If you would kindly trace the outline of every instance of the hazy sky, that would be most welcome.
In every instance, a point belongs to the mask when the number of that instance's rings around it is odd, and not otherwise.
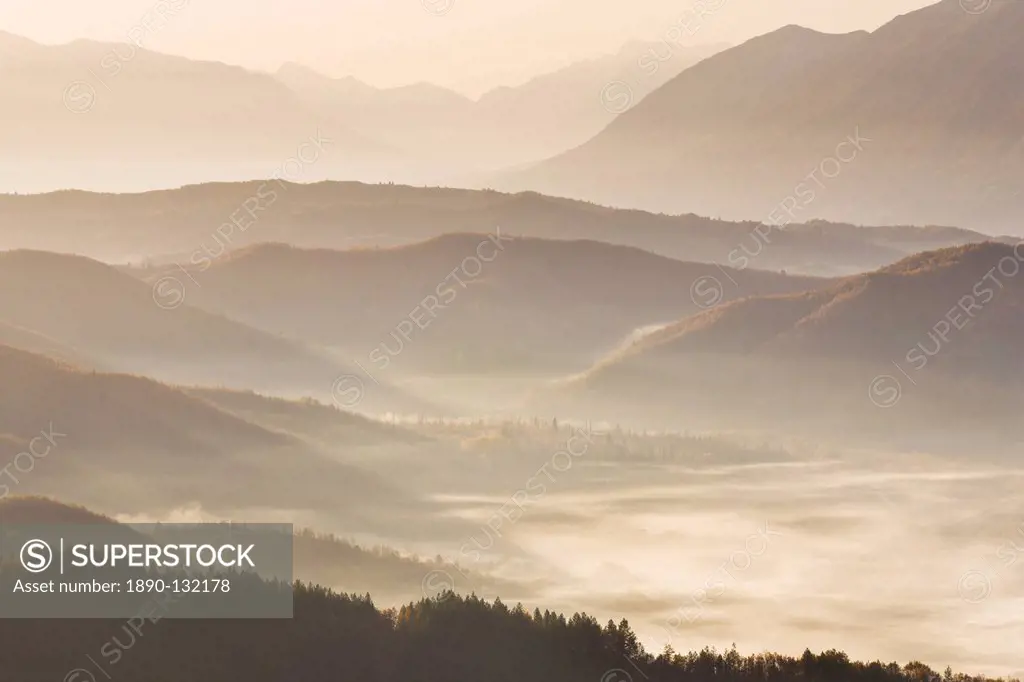
[[[628,39],[658,40],[699,2],[710,8],[690,42],[736,42],[793,23],[830,32],[875,28],[897,15],[932,3],[936,0],[629,0],[301,0],[0,0],[0,29],[49,44],[85,38],[109,41],[122,40],[159,2],[181,7],[165,26],[148,34],[142,43],[151,49],[272,70],[285,61],[298,61],[335,76],[354,75],[379,86],[427,80],[472,93],[496,84],[514,84],[540,72],[583,58],[618,50]]]

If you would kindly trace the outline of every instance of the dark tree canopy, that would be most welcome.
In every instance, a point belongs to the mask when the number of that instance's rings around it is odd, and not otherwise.
[[[296,584],[294,619],[278,621],[191,621],[164,619],[131,630],[124,621],[50,620],[0,620],[0,682],[88,682],[110,678],[122,682],[320,682],[357,680],[361,682],[663,682],[980,682],[986,679],[947,672],[942,676],[920,663],[852,663],[844,653],[832,650],[817,654],[807,651],[799,658],[770,653],[742,656],[734,649],[718,653],[713,648],[681,655],[667,649],[656,657],[644,652],[626,619],[601,626],[596,619],[581,612],[571,616],[507,605],[448,593],[395,609],[377,610],[369,596],[337,594],[319,586]],[[67,677],[79,668],[93,674]]]

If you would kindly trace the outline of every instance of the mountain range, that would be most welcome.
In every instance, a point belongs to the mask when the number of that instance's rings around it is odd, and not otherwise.
[[[259,447],[328,449],[342,442],[416,445],[419,437],[357,418],[332,417],[336,410],[215,388],[218,384],[285,395],[308,394],[330,401],[339,377],[359,377],[359,398],[349,406],[376,412],[464,414],[456,385],[447,383],[435,409],[405,384],[416,377],[498,376],[510,372],[533,382],[533,413],[631,420],[667,416],[675,429],[684,407],[687,425],[706,420],[709,428],[838,428],[856,421],[862,431],[913,439],[949,428],[1005,441],[1014,395],[1024,382],[1016,357],[1024,339],[1020,246],[988,242],[922,252],[868,273],[825,279],[678,261],[637,249],[591,241],[560,241],[478,234],[454,234],[407,246],[339,251],[262,243],[230,253],[199,274],[183,305],[168,310],[156,300],[157,285],[178,267],[118,268],[80,257],[19,250],[0,257],[0,311],[7,358],[4,375],[22,389],[5,408],[7,441],[18,442],[56,416],[80,423],[81,432],[101,434],[114,426],[82,411],[110,403],[130,412],[146,437],[194,452],[227,441],[233,450],[254,438]],[[172,383],[200,384],[183,392],[166,392],[159,383],[109,371],[142,373]],[[498,409],[494,386],[473,403],[476,410]],[[181,413],[181,431],[169,427],[156,415]],[[554,389],[544,389],[542,377],[564,377]],[[374,306],[365,305],[366,291],[374,291]],[[78,361],[90,362],[81,369],[66,369]],[[113,395],[98,402],[86,395]]]
[[[776,213],[788,222],[820,217],[870,224],[953,224],[991,232],[1020,231],[1019,220],[1024,213],[1024,125],[1019,114],[1024,104],[1024,48],[1018,38],[1024,28],[1024,5],[1016,0],[991,0],[983,12],[966,12],[959,0],[945,0],[896,18],[874,31],[834,35],[790,25],[717,54],[688,69],[618,117],[592,140],[555,158],[504,176],[496,187],[526,189],[660,211],[689,211],[731,219],[764,219]]]
[[[302,248],[343,250],[359,247],[407,245],[447,234],[491,232],[499,227],[504,234],[560,240],[594,240],[634,247],[674,259],[820,276],[846,275],[884,267],[918,251],[985,241],[987,235],[954,227],[901,225],[873,227],[818,221],[784,226],[755,221],[730,222],[692,215],[667,215],[610,208],[586,202],[528,193],[508,194],[492,191],[345,182],[305,184],[267,182],[195,185],[179,189],[120,195],[69,191],[27,196],[0,195],[0,248],[23,248],[81,254],[109,262],[176,262],[189,269],[204,269],[231,250],[264,242],[285,242]]]
[[[133,188],[175,185],[201,171],[206,179],[242,179],[273,176],[307,180],[319,173],[358,174],[371,179],[388,175],[377,171],[403,157],[400,152],[345,128],[330,111],[315,111],[273,76],[215,62],[203,62],[149,51],[130,44],[109,44],[83,40],[60,46],[41,45],[7,34],[0,34],[0,69],[5,87],[5,108],[0,114],[0,156],[5,174],[16,168],[8,164],[19,161],[19,181],[8,181],[6,190],[35,191],[37,178],[48,177],[49,187],[78,187]]]
[[[512,88],[498,88],[475,100],[427,83],[381,90],[351,78],[330,78],[291,63],[272,74],[155,53],[132,46],[84,41],[48,47],[8,34],[0,34],[0,69],[9,93],[0,120],[0,158],[29,157],[17,166],[1,161],[13,190],[52,188],[70,186],[130,190],[183,184],[190,178],[233,180],[270,176],[302,182],[339,178],[436,184],[452,182],[589,199],[611,205],[783,224],[822,219],[874,225],[955,225],[994,234],[1015,232],[1024,209],[1024,131],[1018,113],[1024,105],[1019,34],[1024,25],[1024,6],[1015,0],[991,0],[986,12],[965,12],[959,0],[942,0],[869,31],[830,35],[791,25],[731,48],[631,42],[616,54],[573,65]]]
[[[160,306],[162,292],[110,266],[83,257],[28,251],[0,252],[0,317],[6,330],[21,330],[17,338],[9,332],[7,338],[28,350],[47,352],[66,360],[80,359],[87,367],[100,367],[183,383],[196,383],[302,394],[328,390],[333,378],[346,372],[345,366],[303,344],[248,327],[237,322],[184,305],[179,307]]]
[[[602,102],[602,89],[612,79],[631,78],[638,99],[672,76],[725,46],[673,46],[646,69],[643,59],[654,47],[632,42],[616,54],[574,64],[516,87],[498,88],[475,101],[435,85],[422,84],[386,89],[372,87],[353,78],[332,79],[295,64],[287,64],[274,74],[154,52],[131,44],[80,40],[64,45],[44,45],[0,31],[0,70],[6,90],[4,111],[0,113],[0,171],[11,175],[0,190],[31,191],[69,187],[124,191],[183,184],[196,176],[208,181],[274,177],[303,182],[331,177],[424,182],[464,176],[482,169],[496,169],[553,155],[587,140],[615,116]]]
[[[1024,0],[899,0],[909,12],[871,30],[836,35],[790,25],[736,45],[684,45],[681,21],[659,43],[629,42],[618,51],[471,97],[428,81],[386,88],[248,52],[263,71],[90,40],[48,46],[0,31],[0,458],[0,523],[98,523],[135,545],[145,524],[280,522],[293,527],[293,618],[203,619],[151,621],[1,620],[0,680],[177,680],[473,680],[517,676],[586,682],[1016,682],[1023,625],[1007,615],[1024,595],[1024,573],[1005,570],[1019,554],[1020,395],[1024,388],[1024,86]],[[391,60],[406,21],[436,28],[435,38],[399,50],[446,50],[424,67],[450,83],[467,83],[465,73],[444,73],[489,36],[482,7],[428,0],[367,37],[390,45],[345,47],[353,68],[395,74]],[[519,40],[536,13],[517,4],[499,30],[531,52],[532,63],[561,63],[598,29],[619,41],[655,25],[654,6],[616,7],[625,25],[572,24],[572,37],[541,25],[536,43]],[[699,1],[683,13],[716,35],[749,36],[751,25],[778,26],[781,9]],[[863,10],[816,14],[808,4],[799,21],[848,29]],[[1,593],[40,566],[0,559]],[[244,40],[289,50],[290,28],[273,26]],[[194,7],[176,30],[196,30],[208,8]],[[34,534],[8,543],[15,552],[44,549]],[[810,653],[834,635],[848,652]],[[325,17],[289,8],[285,23]],[[330,63],[306,34],[303,54]],[[1000,680],[952,674],[966,665]],[[241,15],[230,31],[261,30]],[[762,653],[742,658],[732,640]],[[282,596],[286,583],[259,585]],[[702,652],[675,653],[699,640]]]
[[[395,514],[407,513],[414,498],[351,460],[344,461],[328,450],[342,447],[351,454],[383,448],[399,451],[413,443],[425,443],[425,437],[308,401],[291,403],[250,393],[237,394],[221,389],[184,389],[139,376],[82,370],[43,356],[0,345],[0,372],[7,388],[0,397],[0,460],[11,463],[18,457],[17,474],[4,480],[3,495],[44,493],[102,508],[115,498],[123,514],[163,514],[195,504],[226,515],[237,509],[314,509],[325,518],[354,520],[366,513],[383,525]],[[30,465],[17,453],[32,452]]]
[[[606,92],[610,84],[623,84],[631,101],[638,101],[687,68],[729,46],[721,44],[692,46],[634,41],[625,45],[619,52],[574,64],[534,78],[521,85],[496,87],[473,100],[452,91],[426,83],[387,89],[374,88],[351,77],[332,79],[295,63],[286,64],[274,75],[315,109],[334,112],[349,128],[441,165],[457,163],[466,169],[498,169],[546,158],[587,141],[613,120],[619,111]]]
[[[489,234],[450,234],[408,246],[351,250],[301,249],[282,244],[261,244],[232,252],[195,276],[200,285],[191,288],[188,301],[193,305],[275,335],[290,335],[330,349],[342,349],[363,367],[384,370],[393,363],[400,368],[442,373],[506,371],[579,371],[637,329],[666,322],[699,310],[691,294],[691,285],[703,277],[728,277],[734,284],[722,298],[801,291],[820,285],[823,280],[754,270],[721,270],[710,264],[680,262],[637,249],[591,241],[561,241],[505,236],[500,230]],[[171,275],[183,277],[174,265],[138,275],[154,282]],[[367,305],[367,292],[373,292],[372,305]]]

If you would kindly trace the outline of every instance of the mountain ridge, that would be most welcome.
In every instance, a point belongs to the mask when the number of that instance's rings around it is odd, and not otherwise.
[[[802,433],[831,443],[839,433],[874,447],[924,448],[945,451],[969,446],[1008,456],[1020,447],[1012,431],[1014,398],[1024,384],[1018,353],[1024,342],[1024,281],[1018,277],[1022,262],[1009,244],[983,243],[917,254],[884,269],[840,279],[819,289],[798,294],[748,297],[724,303],[641,336],[631,345],[601,359],[591,369],[536,397],[536,409],[585,410],[592,414],[644,420],[649,428],[665,428],[685,415],[687,428],[729,428]],[[635,403],[625,404],[619,396],[640,394]]]
[[[864,223],[954,223],[990,231],[1016,230],[1024,205],[1018,186],[1024,175],[1024,129],[1016,112],[1024,106],[1024,52],[1016,38],[1024,29],[1024,5],[1010,0],[994,0],[987,11],[973,15],[954,3],[942,2],[901,16],[869,33],[825,34],[797,28],[780,29],[708,58],[685,71],[624,113],[586,144],[527,169],[505,174],[496,184],[504,189],[532,189],[581,198],[600,198],[617,205],[668,211],[688,210],[731,218],[764,216],[799,187],[803,177],[832,157],[838,171],[825,171],[826,183],[818,177],[817,197],[800,203],[800,219],[823,218]],[[872,141],[859,153],[837,152],[837,145],[852,134]]]
[[[758,254],[749,261],[753,268],[832,277],[877,268],[896,261],[914,251],[989,239],[988,235],[952,227],[869,227],[819,221],[768,226],[755,221],[731,222],[689,214],[667,215],[631,209],[620,209],[528,191],[512,194],[493,191],[346,182],[303,184],[252,181],[248,183],[213,183],[124,195],[91,193],[74,190],[37,195],[0,195],[0,247],[80,253],[109,262],[172,259],[191,267],[228,251],[258,242],[286,241],[304,248],[348,249],[354,246],[391,246],[422,241],[449,232],[477,233],[500,225],[504,233],[561,240],[590,239],[634,247],[679,260],[738,264],[734,256]],[[235,217],[249,223],[242,204],[268,188],[276,194],[276,200],[244,231],[229,222]],[[287,202],[291,210],[284,214],[277,205]],[[1016,242],[1012,237],[999,237],[1000,241]]]

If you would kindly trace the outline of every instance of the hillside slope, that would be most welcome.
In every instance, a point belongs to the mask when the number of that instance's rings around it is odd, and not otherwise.
[[[211,509],[265,508],[290,509],[316,508],[338,514],[379,503],[390,509],[400,509],[407,498],[373,476],[327,455],[327,450],[272,421],[257,421],[269,408],[253,409],[247,419],[186,391],[141,377],[77,370],[44,357],[0,346],[0,373],[8,389],[0,393],[0,462],[12,464],[1,495],[37,493],[109,509],[111,499],[126,513],[152,512],[197,503]],[[366,438],[367,428],[356,425],[347,435],[347,448],[385,444],[380,434],[375,441]],[[346,431],[311,406],[308,419],[340,434]],[[403,442],[398,431],[390,444]],[[258,404],[261,399],[250,397],[247,402]]]
[[[717,276],[730,285],[719,293],[724,300],[751,295],[797,292],[822,285],[823,280],[750,270],[722,270],[712,265],[676,261],[636,249],[589,241],[560,241],[505,237],[500,231],[492,234],[453,234],[417,244],[387,249],[304,250],[279,244],[252,246],[219,260],[203,274],[203,284],[191,299],[194,304],[274,333],[291,333],[327,346],[347,349],[364,365],[383,369],[392,363],[434,371],[551,369],[577,371],[642,327],[664,323],[699,310],[700,300],[690,294],[696,282]],[[366,292],[373,292],[373,306],[366,305]]]
[[[865,223],[954,224],[992,232],[1019,231],[1019,219],[1024,213],[1024,196],[1018,191],[1024,176],[1024,124],[1018,114],[1024,107],[1024,52],[1019,36],[1024,28],[1024,4],[1011,0],[992,0],[983,13],[966,13],[958,0],[946,0],[897,18],[873,32],[831,36],[791,25],[716,55],[688,69],[620,117],[585,145],[508,178],[499,186],[587,198],[618,205],[764,220],[786,201],[800,220],[816,217]]]
[[[317,350],[279,334],[269,334],[230,319],[191,307],[167,282],[149,285],[111,266],[82,257],[31,251],[0,252],[0,321],[43,336],[112,370],[142,374],[173,383],[222,386],[328,397],[336,377],[354,371]],[[380,409],[412,409],[416,403],[392,387],[382,386],[374,395]],[[38,342],[32,350],[45,350],[45,345]]]
[[[885,439],[905,447],[947,448],[969,446],[981,451],[1019,448],[1013,406],[1024,382],[1019,355],[1024,342],[1024,280],[1018,276],[1022,261],[1010,246],[988,243],[919,254],[876,272],[850,277],[824,288],[804,294],[748,298],[727,303],[653,332],[597,363],[591,370],[539,398],[537,405],[672,425],[676,428],[761,429],[779,433],[809,433],[827,439]]]

